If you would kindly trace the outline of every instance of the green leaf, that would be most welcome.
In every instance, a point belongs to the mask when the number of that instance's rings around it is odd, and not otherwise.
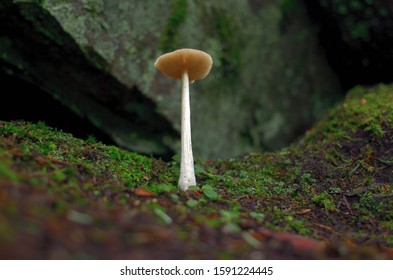
[[[248,232],[243,232],[242,235],[243,239],[250,245],[255,248],[260,248],[261,244],[261,242],[259,241]]]
[[[199,202],[198,201],[193,199],[189,199],[186,203],[187,206],[191,208],[193,208],[197,206],[198,206]]]
[[[264,214],[256,212],[250,212],[249,215],[253,218],[259,222],[262,222],[264,220],[265,216]]]
[[[167,224],[171,224],[172,222],[172,218],[165,213],[164,211],[159,208],[155,208],[154,211],[155,214],[160,218]]]
[[[162,184],[161,184],[156,187],[157,188],[157,192],[159,193],[166,192],[170,192],[177,189],[178,188],[172,185]]]
[[[201,189],[197,186],[189,186],[188,190],[194,191],[198,191]]]
[[[178,154],[176,154],[172,156],[172,160],[177,163],[180,163],[181,161],[181,156]]]
[[[195,164],[194,170],[195,168],[195,173],[196,175],[201,174],[205,174],[207,173],[204,168],[200,165],[199,164]]]
[[[204,185],[202,188],[203,194],[209,199],[215,201],[219,199],[219,196],[217,192],[209,185]]]
[[[236,233],[241,232],[241,229],[239,225],[235,223],[231,222],[227,223],[226,223],[223,228],[223,231],[227,233]]]
[[[56,170],[54,174],[53,173],[55,181],[60,182],[61,182],[67,179],[67,177],[61,169],[57,169],[59,170]]]

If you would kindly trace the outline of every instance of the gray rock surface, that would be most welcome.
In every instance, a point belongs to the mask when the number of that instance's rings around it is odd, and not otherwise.
[[[2,0],[0,7],[0,19],[5,29],[0,33],[0,61],[3,74],[15,75],[37,85],[74,110],[77,114],[86,116],[93,124],[107,133],[120,145],[139,152],[159,154],[179,151],[180,105],[180,83],[169,79],[157,71],[153,65],[156,58],[166,52],[185,47],[201,49],[209,53],[213,58],[214,64],[209,77],[190,86],[194,154],[196,158],[226,158],[254,151],[279,148],[286,145],[324,112],[336,99],[340,92],[336,78],[325,61],[324,54],[318,47],[315,31],[307,19],[303,5],[296,1],[249,1],[223,0],[212,1],[180,0],[111,1],[107,0],[42,0],[38,1]]]

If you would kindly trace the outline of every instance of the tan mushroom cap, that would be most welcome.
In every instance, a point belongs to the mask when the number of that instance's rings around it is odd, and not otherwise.
[[[161,55],[156,61],[154,65],[159,71],[176,80],[180,80],[184,71],[187,71],[189,77],[189,81],[191,82],[205,78],[208,74],[212,66],[212,59],[210,55],[202,51],[194,49],[189,49],[185,48]]]

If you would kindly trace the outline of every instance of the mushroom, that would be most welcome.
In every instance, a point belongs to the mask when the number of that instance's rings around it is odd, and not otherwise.
[[[189,87],[189,83],[205,78],[208,74],[212,66],[212,59],[210,55],[202,51],[193,49],[181,49],[164,54],[157,59],[154,65],[159,71],[176,80],[182,80],[181,131],[181,158],[180,175],[178,185],[182,191],[186,191],[189,186],[196,185],[192,147],[191,134],[190,109]]]

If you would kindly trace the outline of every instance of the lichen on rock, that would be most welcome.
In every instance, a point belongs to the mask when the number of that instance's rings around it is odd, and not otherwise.
[[[203,158],[227,158],[257,150],[276,149],[286,145],[295,138],[340,96],[338,83],[318,46],[315,30],[306,17],[304,5],[299,2],[295,12],[279,3],[257,3],[253,1],[168,1],[160,0],[115,2],[98,0],[68,1],[51,0],[33,1],[4,0],[0,6],[1,20],[6,28],[0,46],[7,45],[5,41],[11,41],[13,46],[0,51],[9,57],[1,60],[8,65],[6,73],[13,73],[14,77],[39,86],[44,94],[50,94],[100,129],[120,145],[131,150],[168,156],[178,151],[179,145],[178,137],[180,100],[176,83],[166,80],[155,71],[153,64],[156,58],[165,51],[186,47],[201,49],[212,55],[214,62],[212,73],[203,84],[196,83],[193,89],[191,105],[195,114],[192,120],[195,154]],[[24,66],[23,72],[17,69],[21,62]],[[38,62],[32,64],[31,55]]]

